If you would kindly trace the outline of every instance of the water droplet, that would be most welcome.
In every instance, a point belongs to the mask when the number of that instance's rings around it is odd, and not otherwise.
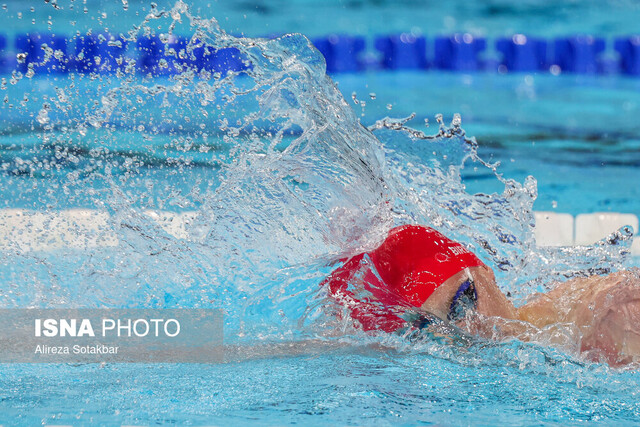
[[[18,53],[16,56],[18,63],[24,63],[26,60],[27,54],[25,53]]]
[[[392,110],[393,107],[392,104],[387,104],[386,107],[388,110]]]
[[[122,47],[122,42],[119,40],[109,40],[107,43],[108,46],[111,47]]]
[[[552,203],[552,208],[555,209],[556,209],[558,205],[557,201],[553,200]]]
[[[373,93],[369,93],[369,95],[370,99],[375,100],[377,96],[376,94],[372,92]]]
[[[69,100],[68,96],[64,89],[59,87],[56,87],[55,89],[58,99],[61,103],[67,103]]]
[[[47,108],[43,107],[39,112],[37,117],[36,120],[42,125],[43,125],[47,124],[50,120],[48,114]]]

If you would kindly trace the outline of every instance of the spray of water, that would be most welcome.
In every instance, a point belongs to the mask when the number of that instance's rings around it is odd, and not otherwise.
[[[145,37],[158,34],[164,56],[152,73],[175,67],[172,77],[155,78],[133,57],[120,57],[115,74],[88,73],[38,82],[33,67],[11,76],[12,97],[2,106],[12,131],[39,135],[39,140],[1,163],[8,183],[23,189],[29,207],[51,211],[70,205],[89,206],[109,214],[105,227],[115,234],[118,244],[107,248],[86,248],[79,252],[2,252],[4,262],[18,267],[4,270],[2,306],[220,307],[226,309],[228,335],[252,340],[301,336],[329,337],[349,328],[329,314],[336,309],[319,284],[341,259],[376,246],[392,226],[407,223],[427,224],[464,243],[496,271],[500,286],[519,304],[532,292],[550,287],[554,280],[625,267],[632,232],[624,229],[602,243],[586,248],[540,249],[534,243],[532,206],[536,196],[536,181],[531,177],[522,184],[501,176],[498,165],[485,162],[477,154],[477,142],[464,134],[459,115],[448,125],[438,116],[438,133],[429,136],[410,127],[408,119],[383,118],[366,129],[326,73],[324,59],[304,35],[294,34],[271,39],[238,38],[223,31],[215,20],[194,16],[183,1],[166,11],[153,8],[144,21],[120,38],[132,46]],[[505,187],[501,194],[467,194],[461,172],[468,167],[488,168]],[[194,65],[197,52],[212,54],[231,48],[244,65],[237,70],[216,72]],[[188,213],[189,219],[180,237],[171,234],[144,212],[149,210]],[[184,45],[174,43],[177,32],[190,34]],[[42,61],[55,60],[57,53],[49,48]],[[31,287],[15,290],[26,276]],[[36,106],[35,121],[24,117]]]

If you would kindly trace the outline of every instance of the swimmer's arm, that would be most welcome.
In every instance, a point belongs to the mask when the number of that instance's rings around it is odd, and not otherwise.
[[[542,328],[551,324],[558,323],[558,309],[554,303],[554,301],[548,294],[536,294],[533,299],[526,304],[516,309],[516,319],[529,323],[539,328]]]
[[[605,276],[577,277],[566,282],[552,284],[552,290],[543,294],[536,294],[528,303],[517,309],[517,319],[531,323],[539,328],[556,323],[566,323],[585,324],[584,310],[594,303],[598,294],[618,285],[626,276],[626,272],[620,272]]]
[[[563,323],[572,325],[576,328],[580,345],[579,351],[588,354],[590,359],[604,361],[614,366],[634,362],[640,362],[640,272],[636,269],[623,271],[604,276],[594,276],[587,278],[577,278],[558,285],[549,293],[539,295],[533,300],[518,310],[518,317],[540,328],[547,327]]]
[[[501,317],[489,317],[476,313],[462,320],[458,325],[464,330],[472,334],[494,341],[501,341],[515,339],[525,342],[532,342],[543,343],[554,347],[564,351],[571,352],[575,351],[576,335],[573,325],[560,323],[552,324],[539,328],[527,321],[516,319],[509,319]]]
[[[591,299],[578,307],[575,314],[577,325],[582,326],[583,334],[581,346],[581,351],[590,353],[590,359],[603,360],[614,366],[640,362],[640,276],[636,270],[615,273],[601,279],[603,283],[598,288]]]

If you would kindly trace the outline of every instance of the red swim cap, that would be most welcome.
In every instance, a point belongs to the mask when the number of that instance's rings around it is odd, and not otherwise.
[[[366,254],[360,254],[350,259],[341,267],[333,271],[323,284],[328,283],[330,294],[339,302],[348,308],[352,318],[360,322],[364,330],[380,329],[390,333],[405,325],[405,321],[389,310],[389,307],[409,304],[415,307],[421,307],[434,291],[448,279],[465,268],[484,265],[477,257],[460,244],[451,240],[432,228],[416,225],[406,225],[392,229],[383,243],[376,249]],[[348,288],[349,284],[357,286],[362,285],[376,300],[372,301],[358,299]]]

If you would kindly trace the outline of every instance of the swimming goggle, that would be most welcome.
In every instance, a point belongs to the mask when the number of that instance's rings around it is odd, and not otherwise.
[[[455,322],[464,318],[469,310],[473,310],[476,309],[477,303],[477,295],[473,279],[469,278],[461,284],[452,299],[452,300],[447,318],[450,322]],[[412,322],[413,326],[420,329],[425,328],[433,324],[434,319],[432,315],[428,315],[424,314]]]
[[[477,295],[473,280],[470,278],[463,282],[460,286],[453,297],[447,317],[448,320],[454,322],[462,319],[466,316],[467,311],[476,309],[477,303]]]

